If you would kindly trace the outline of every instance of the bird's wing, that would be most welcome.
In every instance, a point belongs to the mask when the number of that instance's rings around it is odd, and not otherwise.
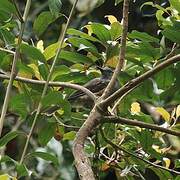
[[[91,91],[91,92],[96,93],[102,90],[107,86],[108,82],[103,80],[100,78],[96,78],[92,80],[85,84],[84,87],[85,87]],[[85,93],[79,90],[77,91],[71,95],[70,96],[68,99],[69,100],[75,100],[77,98],[85,95]]]

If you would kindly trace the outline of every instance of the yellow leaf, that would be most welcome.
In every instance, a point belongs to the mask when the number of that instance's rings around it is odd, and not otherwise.
[[[137,114],[141,112],[141,108],[139,103],[137,102],[133,102],[131,105],[131,113],[133,114]]]
[[[180,115],[180,105],[178,105],[176,109],[176,120]]]
[[[10,178],[11,177],[7,174],[2,174],[4,175],[0,175],[0,180],[9,180]]]
[[[170,119],[170,115],[165,109],[161,107],[157,107],[156,109],[156,113],[157,112],[162,116],[165,121],[169,121]]]
[[[55,43],[50,45],[46,48],[45,49],[43,53],[44,57],[45,55],[46,60],[48,60],[52,58],[56,55],[57,50],[59,46],[59,42],[57,42]],[[62,46],[62,48],[66,47],[68,45],[65,41]]]
[[[44,45],[43,47],[44,42],[41,40],[40,39],[37,43],[37,49],[39,49],[43,54],[44,50]]]
[[[37,79],[41,79],[41,74],[40,76],[39,70],[37,66],[38,65],[32,64],[27,65],[32,68],[34,72],[35,76]]]
[[[106,65],[106,66],[114,68],[116,67],[118,60],[118,56],[115,56],[111,57],[111,58],[107,60]]]
[[[110,165],[106,162],[102,164],[101,169],[103,171],[105,171],[109,169],[110,167]]]
[[[82,28],[86,28],[88,31],[88,35],[91,36],[93,32],[92,28],[90,24],[86,25]]]
[[[163,158],[163,160],[165,163],[165,167],[168,168],[169,168],[171,162],[169,158]]]
[[[115,23],[113,22],[117,22],[117,18],[112,15],[108,15],[104,16],[107,17],[109,22],[111,23],[109,24]]]
[[[152,147],[156,152],[161,153],[162,153],[162,151],[159,146],[155,145],[152,145]]]

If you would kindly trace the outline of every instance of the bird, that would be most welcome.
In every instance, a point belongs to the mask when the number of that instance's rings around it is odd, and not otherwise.
[[[103,95],[102,94],[104,90],[107,86],[110,81],[113,74],[113,72],[111,68],[107,67],[101,68],[103,67],[97,67],[101,72],[101,76],[97,78],[95,78],[86,83],[84,86],[86,88],[96,95],[97,96]],[[85,93],[79,90],[75,92],[68,97],[69,102],[74,101],[86,95]],[[115,84],[114,88],[113,88],[111,93],[115,92],[118,88],[119,90],[119,84],[118,79]]]
[[[113,74],[113,70],[111,68],[107,67],[99,67],[98,65],[97,70],[98,68],[101,72],[101,76],[93,79],[86,83],[87,84],[82,85],[93,93],[98,97],[101,96],[107,86],[110,81]],[[94,103],[95,102],[82,91],[80,90],[78,90],[74,92],[66,99],[73,105],[75,105],[76,108],[82,107],[87,108],[92,107]],[[53,106],[49,108],[47,112],[48,114],[52,114],[53,113],[59,109],[58,106]],[[119,82],[120,81],[116,80],[114,87],[111,91],[110,94],[114,93],[114,92],[120,88]]]

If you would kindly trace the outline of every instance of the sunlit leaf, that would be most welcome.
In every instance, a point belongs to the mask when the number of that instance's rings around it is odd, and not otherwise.
[[[115,16],[111,15],[107,15],[104,17],[107,17],[109,22],[111,23],[109,24],[114,24],[112,23],[117,22],[117,18]]]
[[[137,102],[133,102],[131,105],[131,113],[133,114],[137,114],[141,112],[141,108],[139,103]]]
[[[169,121],[170,119],[170,114],[162,107],[157,107],[156,110],[163,118],[164,120]]]
[[[165,163],[165,167],[168,168],[169,168],[170,164],[171,164],[171,160],[169,158],[165,158],[164,156],[163,160]]]
[[[176,120],[180,115],[180,105],[178,105],[176,109]]]
[[[69,132],[64,134],[63,136],[63,140],[74,140],[75,136],[76,136],[76,132],[75,131],[71,131]]]

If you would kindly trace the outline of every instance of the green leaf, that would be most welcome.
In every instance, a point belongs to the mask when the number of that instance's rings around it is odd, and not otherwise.
[[[27,76],[30,75],[35,75],[35,74],[32,68],[26,65],[27,64],[23,64],[23,63],[18,61],[17,65],[18,73],[21,75],[22,74],[26,76],[27,74]]]
[[[22,135],[24,133],[17,131],[12,131],[14,132],[10,132],[3,136],[0,140],[0,147],[4,146],[10,141],[15,138],[19,135]]]
[[[150,150],[148,149],[152,148],[153,141],[151,132],[148,130],[142,130],[140,134],[140,138],[139,141],[140,139],[140,144],[141,144],[144,150]]]
[[[0,40],[1,38],[4,42],[6,46],[8,46],[12,47],[12,44],[14,44],[14,40],[15,38],[14,34],[6,29],[0,29]]]
[[[24,94],[17,94],[17,95],[12,97],[10,101],[10,109],[15,112],[15,113],[20,115],[22,120],[26,118],[27,115],[30,110],[31,101],[30,97]]]
[[[38,134],[38,140],[41,145],[44,146],[49,142],[54,135],[56,127],[56,123],[50,122],[44,122],[41,126],[43,127],[41,128],[39,133]]]
[[[21,164],[17,163],[16,166],[16,170],[19,178],[24,176],[28,176],[29,175],[28,170],[24,164]]]
[[[164,29],[162,32],[162,33],[165,37],[173,42],[180,44],[180,29],[174,28],[176,27],[171,27]],[[180,26],[178,27],[180,28]]]
[[[62,102],[63,96],[60,92],[56,91],[54,91],[49,93],[44,97],[44,99],[42,101],[42,105],[44,108],[52,105],[56,105],[60,103],[61,100]]]
[[[59,163],[58,162],[58,158],[55,156],[47,152],[41,152],[37,151],[35,152],[30,153],[26,156],[29,157],[37,157],[47,161],[49,161],[53,163],[55,164],[53,165],[58,165]]]
[[[47,80],[47,77],[49,73],[49,71],[46,65],[45,67],[45,64],[39,64],[38,68],[41,76],[44,80]]]
[[[0,159],[0,163],[5,162],[13,162],[15,165],[17,162],[15,160],[6,155],[4,157],[3,155]]]
[[[166,69],[165,69],[161,71],[156,75],[155,76],[155,80],[158,86],[158,88],[165,90],[166,89],[170,87],[171,87],[175,80],[174,73],[173,74],[173,70],[172,68],[168,68]]]
[[[171,7],[172,5],[173,7],[174,8],[180,13],[180,0],[170,0]]]
[[[70,37],[69,39],[68,37],[68,41],[73,45],[74,45],[74,46],[79,48],[79,50],[87,50],[85,51],[90,52],[94,54],[95,55],[100,56],[98,53],[98,52],[95,45],[94,45],[90,42],[87,40],[83,38],[74,37]]]
[[[61,0],[48,0],[48,3],[50,11],[53,16],[57,18],[58,16],[59,18],[59,13],[61,9],[62,5],[62,4]]]
[[[101,41],[100,41],[96,38],[92,36],[90,36],[87,34],[78,30],[71,28],[70,27],[67,31],[67,34],[71,35],[75,35],[83,38],[94,42],[98,42],[101,43]]]
[[[59,57],[62,59],[75,63],[84,63],[82,64],[89,63],[87,64],[92,63],[93,63],[93,60],[90,58],[81,54],[74,52],[66,51],[62,50]]]
[[[52,44],[47,47],[44,51],[43,53],[46,59],[47,60],[48,60],[55,56],[56,53],[59,45],[58,41],[57,43]]]
[[[116,40],[117,39],[121,36],[122,32],[122,24],[121,26],[120,22],[115,22],[111,24],[111,27],[110,32],[112,40]]]
[[[56,66],[53,72],[52,79],[53,81],[57,76],[61,75],[68,74],[70,73],[70,68],[64,65],[59,65],[61,66]]]
[[[176,159],[175,162],[175,168],[180,168],[180,159]]]
[[[93,32],[98,38],[99,40],[105,43],[107,43],[107,41],[111,40],[111,35],[109,31],[110,27],[110,26],[97,23],[93,23],[89,25],[91,26]],[[107,28],[108,26],[109,28],[109,29]]]
[[[11,3],[7,0],[0,0],[0,11],[3,11],[7,13],[15,13],[16,11],[16,10],[13,4]]]
[[[75,131],[71,131],[69,132],[64,134],[63,136],[63,140],[74,140],[75,136],[76,136],[76,132]]]
[[[138,39],[145,42],[154,42],[159,43],[159,39],[152,36],[144,32],[141,32],[134,30],[127,36],[130,38],[134,39]]]
[[[21,52],[25,54],[26,56],[35,60],[38,60],[44,63],[46,62],[45,59],[44,55],[42,54],[40,50],[32,46],[25,44],[21,44]]]
[[[159,178],[159,180],[172,179],[173,179],[173,177],[170,172],[169,172],[165,170],[161,170],[163,169],[153,167],[149,167],[150,169],[154,171]]]
[[[122,0],[115,0],[115,6],[124,1]]]
[[[35,32],[38,36],[42,35],[47,28],[52,22],[56,20],[56,18],[54,18],[54,17],[49,11],[45,11],[41,13],[34,22],[33,27],[33,28]]]

